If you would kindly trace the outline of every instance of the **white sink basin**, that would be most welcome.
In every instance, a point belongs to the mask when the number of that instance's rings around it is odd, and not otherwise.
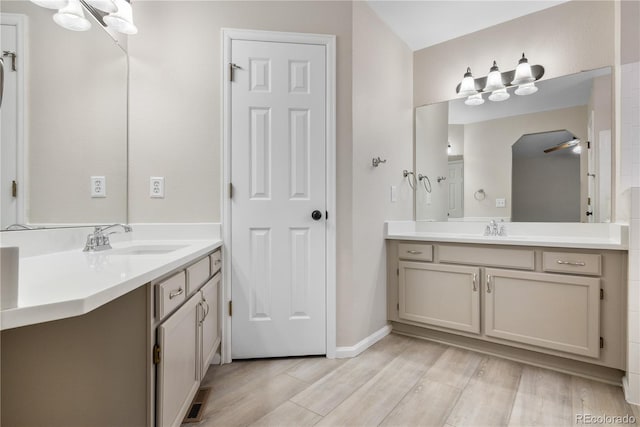
[[[169,253],[186,247],[186,245],[137,245],[119,249],[115,249],[108,254],[112,255],[161,255]]]

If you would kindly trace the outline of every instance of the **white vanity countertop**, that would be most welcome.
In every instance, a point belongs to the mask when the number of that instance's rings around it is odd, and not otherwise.
[[[81,248],[70,250],[20,258],[19,275],[18,307],[0,311],[0,325],[2,330],[81,315],[85,314],[133,290],[214,250],[222,245],[222,241],[216,238],[197,240],[133,240],[113,244],[113,249],[100,252],[83,252]],[[126,252],[127,247],[185,246],[170,252],[150,254],[118,254],[119,251]]]
[[[621,250],[628,250],[628,226],[621,224],[544,223],[504,223],[507,231],[507,236],[483,236],[486,223],[476,222],[425,222],[403,221],[386,221],[385,226],[385,239],[463,243],[556,247],[571,248]]]

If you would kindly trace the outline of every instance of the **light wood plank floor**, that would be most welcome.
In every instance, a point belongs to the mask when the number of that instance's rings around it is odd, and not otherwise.
[[[202,385],[212,388],[202,423],[182,426],[378,426],[559,426],[582,425],[575,415],[634,416],[633,408],[625,402],[622,388],[427,341],[391,334],[354,359],[334,360],[317,357],[237,361],[223,366],[211,366]]]

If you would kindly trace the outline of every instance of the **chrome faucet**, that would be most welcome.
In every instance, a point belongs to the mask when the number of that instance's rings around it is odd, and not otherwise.
[[[505,236],[507,235],[506,228],[504,224],[504,220],[501,220],[501,224],[499,227],[498,224],[495,220],[491,220],[489,224],[487,225],[485,229],[484,236]]]
[[[100,251],[107,250],[112,248],[110,242],[109,235],[116,233],[113,231],[105,234],[105,231],[115,227],[121,227],[125,233],[132,231],[132,227],[128,225],[124,224],[114,224],[106,226],[97,226],[94,228],[94,232],[88,235],[85,247],[83,251],[88,252]]]

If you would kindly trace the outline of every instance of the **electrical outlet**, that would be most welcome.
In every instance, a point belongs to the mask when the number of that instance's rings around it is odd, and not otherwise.
[[[90,176],[91,194],[91,198],[106,198],[106,176]]]
[[[498,198],[497,197],[495,206],[498,208],[505,208],[506,206],[506,199],[504,198]]]
[[[150,177],[150,198],[164,198],[164,177]]]

